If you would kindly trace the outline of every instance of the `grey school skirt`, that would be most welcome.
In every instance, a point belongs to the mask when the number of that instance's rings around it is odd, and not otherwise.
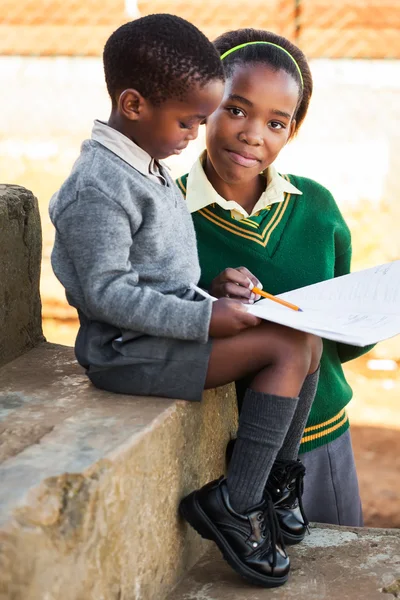
[[[203,344],[196,342],[146,336],[142,336],[125,344],[113,345],[114,354],[110,359],[110,366],[86,366],[86,372],[91,382],[98,388],[115,393],[145,396],[157,396],[195,401],[200,401],[203,394],[212,344],[211,338],[207,343]]]
[[[300,454],[299,458],[306,467],[306,474],[304,480],[304,486],[303,503],[307,517],[312,521],[347,526],[363,527],[363,517],[356,469],[351,440],[350,429],[333,441],[306,453]]]

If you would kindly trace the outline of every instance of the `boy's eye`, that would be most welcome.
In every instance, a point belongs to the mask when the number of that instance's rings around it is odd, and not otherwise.
[[[193,126],[191,125],[186,124],[182,122],[180,122],[179,125],[181,129],[187,129],[189,130],[193,128]]]
[[[228,110],[232,115],[237,116],[245,116],[245,114],[243,110],[236,107],[228,107]]]
[[[270,126],[276,130],[283,129],[286,127],[281,123],[276,121],[272,121],[271,123],[270,121]]]

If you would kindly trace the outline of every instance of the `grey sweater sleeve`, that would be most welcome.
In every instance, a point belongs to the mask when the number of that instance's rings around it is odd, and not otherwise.
[[[172,294],[163,294],[149,287],[140,284],[139,275],[130,259],[131,246],[135,243],[132,224],[123,208],[94,187],[87,187],[79,191],[78,199],[68,205],[58,217],[56,223],[57,231],[73,263],[91,318],[112,324],[119,328],[142,332],[149,335],[196,341],[204,344],[208,339],[208,333],[211,314],[211,301],[191,301],[179,298]]]

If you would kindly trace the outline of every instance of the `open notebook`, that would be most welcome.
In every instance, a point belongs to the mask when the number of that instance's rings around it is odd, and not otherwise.
[[[298,312],[270,300],[264,299],[249,307],[249,312],[263,319],[278,323],[325,338],[358,346],[364,346],[390,338],[400,333],[400,260],[392,262],[294,290],[277,296],[300,307],[303,312]]]

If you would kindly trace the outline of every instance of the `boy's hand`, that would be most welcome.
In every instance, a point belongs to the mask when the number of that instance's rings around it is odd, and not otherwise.
[[[210,337],[220,338],[233,336],[250,327],[254,327],[260,324],[261,319],[249,313],[240,301],[231,299],[221,298],[213,303],[212,308],[212,312],[209,330]]]
[[[254,286],[262,289],[262,285],[256,277],[245,267],[241,267],[237,268],[227,268],[211,282],[210,294],[218,298],[226,297],[236,299],[246,303],[251,304],[260,299],[260,296],[253,293],[251,291]]]

